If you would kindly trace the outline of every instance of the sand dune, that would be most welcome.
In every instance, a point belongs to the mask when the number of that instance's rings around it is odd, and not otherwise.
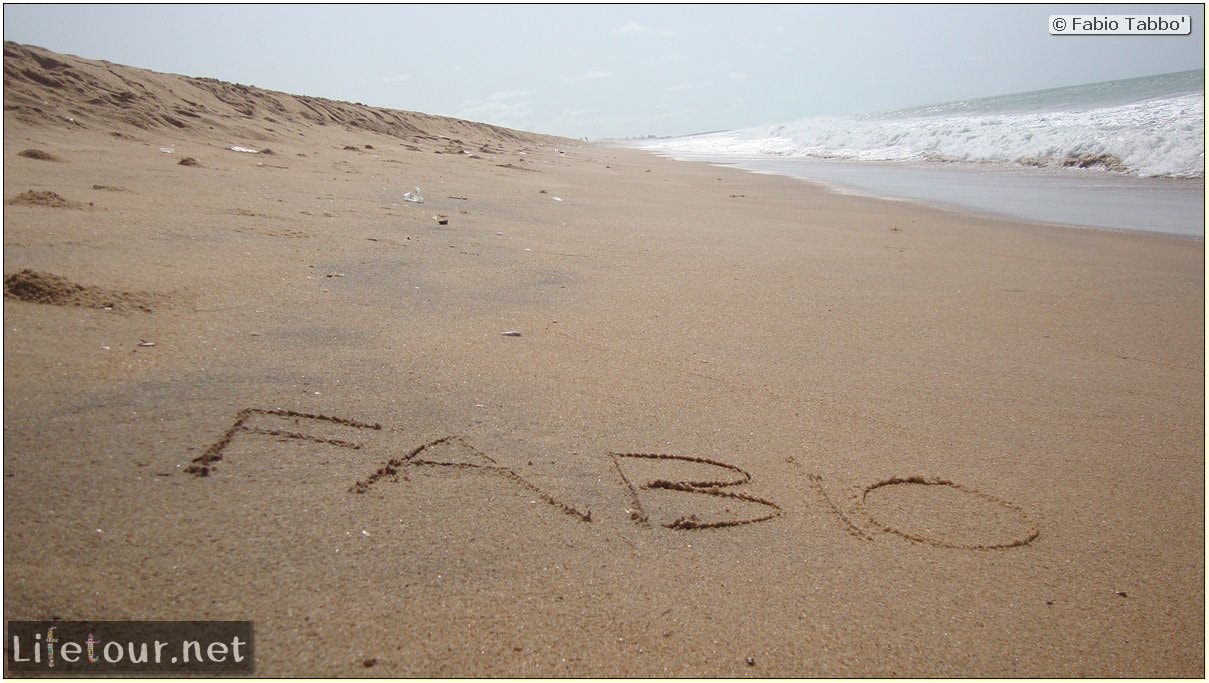
[[[1024,224],[828,193],[809,185],[481,124],[153,72],[5,43],[4,570],[5,619],[253,620],[257,676],[1204,676],[1204,253],[1201,241]]]
[[[475,122],[289,94],[211,79],[172,75],[54,53],[38,47],[5,42],[4,50],[5,111],[12,119],[33,125],[77,127],[139,137],[139,131],[174,131],[201,139],[228,138],[261,141],[306,134],[317,126],[333,126],[352,131],[370,132],[410,141],[421,147],[445,147],[447,138],[459,138],[472,145],[533,144],[553,138]]]

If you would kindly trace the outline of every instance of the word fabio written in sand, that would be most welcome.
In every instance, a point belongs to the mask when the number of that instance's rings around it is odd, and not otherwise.
[[[1039,536],[1039,528],[1020,506],[968,486],[938,477],[911,476],[887,478],[866,486],[850,488],[843,499],[828,494],[821,476],[810,473],[804,483],[818,509],[837,521],[849,535],[865,542],[883,533],[942,548],[974,550],[1004,549],[1028,545]],[[745,492],[753,477],[737,465],[715,459],[683,455],[608,452],[606,458],[625,501],[621,506],[632,524],[648,529],[658,527],[680,531],[742,527],[772,521],[786,514],[783,508],[771,499]],[[380,492],[382,484],[411,482],[410,473],[455,473],[489,477],[499,482],[502,492],[511,489],[579,521],[609,523],[611,519],[594,519],[592,513],[558,499],[511,468],[502,464],[457,435],[429,441],[390,458],[348,489],[353,494]],[[250,408],[239,411],[230,427],[185,469],[200,478],[213,474],[237,436],[271,437],[280,442],[308,443],[349,450],[366,449],[366,437],[383,429],[380,424],[296,411]]]

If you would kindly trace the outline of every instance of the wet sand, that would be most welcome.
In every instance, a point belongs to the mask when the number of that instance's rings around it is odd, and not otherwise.
[[[1018,223],[825,192],[795,181],[416,114],[401,114],[108,65],[6,44],[4,158],[4,606],[6,619],[253,619],[257,676],[1204,676],[1204,244],[1199,241]],[[425,202],[403,200],[418,185]]]
[[[819,184],[838,192],[865,196],[917,202],[935,207],[986,216],[1071,227],[1152,232],[1192,239],[1204,239],[1205,219],[1205,189],[1203,179],[1173,178],[1141,178],[1100,172],[1042,171],[997,166],[953,165],[898,162],[860,162],[829,159],[757,157],[739,158],[711,157],[676,154],[674,158],[734,166],[760,173],[784,175]]]

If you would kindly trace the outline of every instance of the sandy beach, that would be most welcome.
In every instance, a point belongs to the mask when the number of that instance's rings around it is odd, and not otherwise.
[[[256,676],[1201,677],[1205,675],[1204,241],[977,218],[905,203],[834,194],[802,182],[480,124],[157,73],[6,43],[4,135],[4,619],[253,620]]]

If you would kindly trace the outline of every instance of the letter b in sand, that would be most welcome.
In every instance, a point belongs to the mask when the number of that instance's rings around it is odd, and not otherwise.
[[[634,521],[645,526],[655,523],[670,529],[697,529],[730,527],[766,521],[779,516],[782,509],[772,501],[724,489],[749,483],[751,478],[747,472],[733,465],[703,458],[659,454],[609,453],[618,474],[631,494],[629,514]]]

